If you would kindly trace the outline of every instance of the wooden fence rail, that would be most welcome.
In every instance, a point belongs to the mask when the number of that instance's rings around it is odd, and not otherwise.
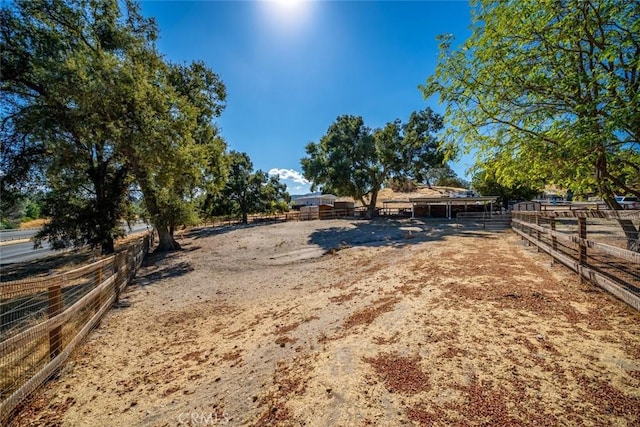
[[[297,221],[305,220],[351,218],[364,218],[366,213],[366,208],[354,208],[352,209],[335,209],[321,210],[310,212],[291,211],[283,213],[273,214],[268,215],[262,214],[256,214],[248,215],[247,220],[248,224],[261,223]],[[240,217],[217,217],[204,221],[203,225],[212,227],[223,226],[240,225],[242,221]]]
[[[457,224],[466,228],[475,228],[499,230],[511,228],[511,223],[512,217],[510,212],[459,212],[456,216],[456,222]]]
[[[617,221],[630,220],[640,224],[640,212],[594,211],[513,211],[512,230],[525,240],[551,256],[557,261],[576,272],[582,280],[587,280],[605,290],[640,311],[640,253],[626,249],[626,238]],[[595,239],[608,239],[607,243]]]
[[[147,236],[110,257],[59,275],[0,283],[0,425],[5,422],[20,402],[60,369],[73,350],[97,323],[119,297],[120,292],[134,276],[150,246],[152,240]]]

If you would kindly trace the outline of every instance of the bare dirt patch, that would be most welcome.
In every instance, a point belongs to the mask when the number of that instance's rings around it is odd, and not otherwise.
[[[579,284],[576,277],[520,242],[512,233],[449,232],[446,225],[416,221],[316,221],[247,227],[192,230],[184,236],[182,252],[152,256],[121,298],[126,307],[111,311],[57,377],[27,402],[11,425],[161,426],[218,424],[252,426],[275,425],[341,426],[460,425],[640,425],[640,314],[588,284]],[[411,238],[404,236],[410,226]]]

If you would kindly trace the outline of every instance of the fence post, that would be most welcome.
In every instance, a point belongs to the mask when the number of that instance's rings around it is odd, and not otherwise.
[[[101,263],[100,267],[97,269],[96,280],[96,286],[99,286],[103,281],[103,271],[104,265]]]
[[[587,226],[586,217],[578,217],[578,237],[581,239],[587,239]],[[579,265],[582,266],[587,264],[587,250],[586,245],[579,244]],[[584,283],[584,279],[581,273],[580,268],[578,268],[578,272],[580,279],[580,283]]]
[[[587,239],[587,226],[586,217],[578,217],[578,231],[580,239]],[[579,245],[579,262],[582,266],[587,264],[587,250],[586,245]]]
[[[541,232],[538,230],[536,230],[536,238],[537,242],[540,242],[541,240]],[[535,222],[536,226],[540,227],[540,215],[536,215],[535,218],[536,218]],[[540,252],[540,248],[539,245],[536,245],[537,252]]]
[[[125,276],[122,271],[123,265],[122,259],[126,252],[120,252],[115,255],[114,263],[116,278],[114,283],[114,287],[115,299],[114,304],[119,303],[119,298],[121,282]]]
[[[55,283],[48,288],[48,305],[49,319],[54,317],[62,312],[62,283],[60,279],[57,279]],[[51,361],[61,352],[62,346],[62,324],[53,328],[49,332],[49,354]]]
[[[556,222],[554,217],[550,217],[549,220],[550,226],[552,233],[556,232]],[[554,252],[557,252],[557,240],[556,235],[552,234],[552,248]],[[552,257],[552,263],[555,263],[555,259],[556,258]]]
[[[96,271],[96,280],[95,287],[99,287],[102,283],[103,282],[104,272],[103,273],[104,265],[102,261],[101,264],[97,270]],[[98,298],[98,307],[101,307],[104,303],[108,297],[107,292],[103,290],[99,293]]]

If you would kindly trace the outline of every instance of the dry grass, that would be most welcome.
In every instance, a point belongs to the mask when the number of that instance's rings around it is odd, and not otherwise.
[[[408,357],[402,356],[396,353],[384,353],[372,358],[363,359],[371,365],[384,382],[387,390],[391,393],[398,393],[411,395],[427,391],[431,388],[430,382],[426,373],[424,373],[420,365],[421,356]]]
[[[108,420],[110,425],[162,426],[179,424],[178,415],[194,411],[229,419],[229,425],[327,426],[482,425],[637,425],[640,421],[640,314],[591,286],[578,283],[575,276],[523,245],[511,234],[472,233],[442,236],[429,240],[397,238],[403,246],[356,244],[332,254],[301,259],[298,254],[308,254],[321,227],[342,230],[362,242],[358,222],[325,221],[261,226],[185,238],[184,251],[165,257],[161,264],[148,264],[138,276],[139,282],[122,296],[130,307],[110,314],[73,359],[68,374],[47,385],[15,419],[12,425],[37,425],[52,421],[69,425],[86,425],[95,419]],[[332,243],[322,231],[324,248],[334,247],[344,240],[345,233],[337,232]]]
[[[29,221],[23,222],[22,222],[19,227],[21,229],[37,228],[41,228],[47,223],[48,219],[37,219]]]
[[[392,310],[399,299],[394,297],[386,297],[373,301],[371,306],[366,307],[350,315],[345,321],[343,327],[346,329],[350,329],[362,325],[369,325],[376,320],[379,316]]]

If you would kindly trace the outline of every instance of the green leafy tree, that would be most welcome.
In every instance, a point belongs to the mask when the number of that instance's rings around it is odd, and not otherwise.
[[[285,207],[282,204],[288,204],[290,197],[286,190],[286,185],[280,182],[278,178],[274,176],[270,177],[264,172],[260,170],[254,172],[252,162],[246,153],[231,151],[228,156],[230,165],[226,184],[219,195],[213,195],[209,203],[212,215],[240,215],[244,224],[248,223],[248,214],[259,213],[271,213]]]
[[[490,169],[486,169],[478,172],[473,176],[471,185],[473,189],[481,195],[486,196],[498,196],[498,203],[505,209],[509,209],[509,201],[514,200],[524,201],[533,199],[537,195],[541,193],[542,189],[531,187],[522,183],[513,183],[509,186],[505,186],[497,180],[494,172]]]
[[[226,148],[211,120],[224,109],[225,88],[217,75],[200,62],[182,66],[167,63],[155,49],[156,29],[153,21],[142,17],[137,4],[130,0],[18,0],[0,8],[0,54],[2,69],[0,96],[3,103],[2,116],[2,188],[11,194],[33,176],[40,177],[51,190],[47,202],[53,217],[37,238],[51,240],[55,247],[86,244],[101,245],[103,253],[113,252],[115,239],[123,234],[121,222],[130,212],[130,191],[136,184],[143,194],[145,207],[159,235],[158,251],[179,248],[171,233],[175,226],[196,222],[195,200],[200,192],[215,189],[216,167]]]
[[[437,186],[443,186],[463,188],[468,188],[469,184],[457,176],[456,172],[446,163],[441,166],[434,168],[430,169],[427,176],[428,182],[433,182]]]
[[[419,181],[426,179],[428,169],[442,164],[443,156],[437,151],[438,144],[433,134],[442,128],[442,118],[428,109],[412,114],[405,125],[399,119],[386,124],[384,128],[372,130],[364,124],[362,117],[347,115],[339,116],[318,143],[309,143],[306,148],[307,156],[301,160],[304,176],[312,182],[312,190],[318,189],[341,196],[350,196],[368,206],[367,213],[369,219],[375,215],[378,194],[384,183],[394,178],[406,178]]]
[[[199,192],[216,191],[220,186],[220,178],[217,174],[223,170],[225,145],[212,121],[224,109],[225,88],[218,76],[199,61],[186,66],[166,64],[154,50],[146,49],[132,56],[129,68],[138,83],[131,101],[133,114],[129,116],[124,127],[122,150],[144,197],[144,204],[159,237],[158,251],[178,249],[179,245],[173,237],[173,230],[180,225],[189,225],[197,222],[200,203],[197,196]]]
[[[41,200],[34,200],[30,199],[25,207],[25,211],[24,215],[25,219],[37,219],[41,218],[42,207],[41,204]]]
[[[150,22],[140,17],[134,4],[125,1],[126,20],[116,1],[76,1],[28,0],[5,5],[0,10],[0,47],[2,66],[2,81],[0,95],[4,107],[2,111],[2,163],[8,172],[6,178],[7,186],[15,188],[29,179],[29,171],[43,179],[52,190],[46,201],[48,210],[54,215],[37,237],[36,243],[43,239],[51,240],[55,248],[69,243],[99,245],[104,253],[114,252],[114,239],[124,233],[120,222],[126,210],[127,191],[130,180],[127,166],[116,148],[118,133],[116,116],[124,109],[114,88],[120,80],[120,72],[124,53],[142,44],[153,30]],[[75,203],[64,204],[66,200],[74,200],[82,205],[81,212]],[[77,223],[82,219],[90,220],[90,224]]]
[[[408,178],[418,183],[426,183],[430,189],[432,172],[447,166],[443,164],[445,155],[439,149],[440,141],[434,136],[443,128],[443,117],[428,108],[421,111],[411,113],[406,124],[400,124],[401,136],[399,143],[393,146],[393,150],[388,157],[392,159],[395,157],[401,159],[400,163],[395,165],[393,171],[396,175]]]
[[[542,187],[546,184],[558,184],[578,194],[596,191],[612,209],[621,209],[614,197],[616,190],[640,196],[640,189],[637,184],[640,173],[640,91],[640,2],[633,0],[569,0],[561,2],[520,1],[514,2],[483,1],[473,1],[472,36],[459,47],[453,50],[451,36],[442,36],[441,55],[435,73],[422,88],[425,97],[438,93],[447,107],[445,116],[449,122],[449,147],[453,153],[460,148],[477,150],[480,170],[488,163],[494,168],[496,179],[504,186],[520,183]],[[638,231],[630,221],[620,221],[631,244],[638,239]]]

